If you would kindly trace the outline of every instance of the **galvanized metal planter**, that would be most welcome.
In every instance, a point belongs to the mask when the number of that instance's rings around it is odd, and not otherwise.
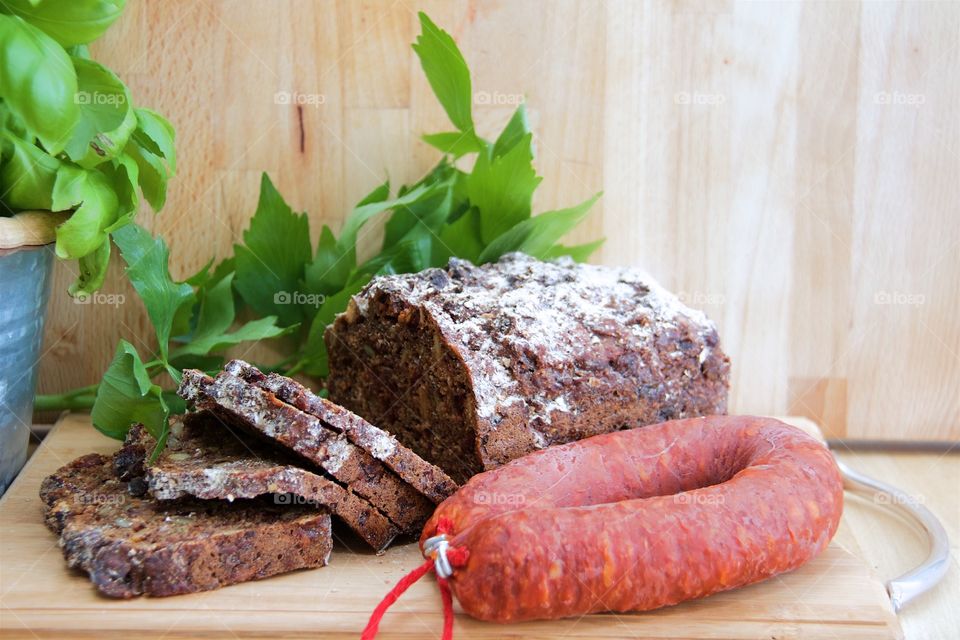
[[[0,494],[1,496],[23,465],[26,458],[35,392],[36,368],[40,353],[47,302],[51,286],[51,276],[54,253],[52,245],[39,243],[50,243],[53,228],[50,220],[49,229],[38,231],[33,224],[42,214],[34,212],[17,220],[3,219],[4,226],[0,230],[0,246],[11,247],[11,238],[16,237],[21,246],[10,248],[0,248]],[[24,217],[32,224],[23,225]]]

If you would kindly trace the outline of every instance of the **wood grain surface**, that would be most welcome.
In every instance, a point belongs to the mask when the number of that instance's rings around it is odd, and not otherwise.
[[[416,544],[394,546],[383,556],[353,551],[340,539],[328,567],[186,596],[120,601],[99,597],[83,575],[66,569],[54,535],[45,529],[37,489],[42,478],[73,458],[93,450],[110,454],[118,443],[92,434],[87,417],[68,416],[48,435],[0,504],[0,638],[226,638],[356,638],[379,600],[399,578],[422,561]],[[796,571],[759,584],[648,613],[591,615],[582,618],[504,626],[479,622],[461,614],[456,616],[455,638],[663,638],[843,638],[871,640],[903,637],[878,576],[859,557],[855,533],[844,516],[840,531],[827,550]],[[442,622],[439,591],[433,578],[421,580],[402,596],[385,617],[379,638],[438,638]],[[816,430],[815,426],[801,419],[790,422]],[[869,521],[861,532],[870,536]],[[930,624],[928,631],[946,628]]]
[[[449,128],[408,46],[417,32],[415,11],[422,8],[457,38],[473,71],[478,128],[487,136],[498,131],[522,95],[531,107],[542,182],[535,211],[578,202],[602,188],[605,197],[570,241],[608,238],[597,262],[643,265],[684,299],[716,320],[733,364],[732,411],[748,413],[796,413],[820,419],[831,437],[960,439],[960,267],[960,123],[955,110],[960,98],[960,2],[743,2],[700,0],[469,1],[137,0],[93,52],[127,80],[137,101],[167,114],[178,129],[179,169],[164,213],[139,218],[172,245],[175,276],[184,276],[237,241],[254,209],[260,171],[268,171],[292,205],[309,212],[314,234],[324,222],[336,228],[351,204],[388,175],[395,185],[417,178],[437,157],[417,136]],[[115,267],[103,292],[126,295],[77,306],[65,294],[72,265],[59,265],[40,377],[41,391],[53,392],[97,381],[122,335],[144,349],[152,343],[144,312]],[[362,240],[367,251],[375,247],[380,233],[375,224]]]

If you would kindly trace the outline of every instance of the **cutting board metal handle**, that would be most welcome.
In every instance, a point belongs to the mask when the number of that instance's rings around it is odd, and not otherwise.
[[[837,463],[843,476],[845,489],[860,493],[885,494],[887,503],[899,508],[923,528],[929,540],[930,550],[923,563],[911,570],[887,582],[886,587],[895,612],[899,611],[910,602],[939,583],[948,570],[950,559],[949,537],[942,524],[932,512],[904,491],[890,485],[857,472],[838,460]]]

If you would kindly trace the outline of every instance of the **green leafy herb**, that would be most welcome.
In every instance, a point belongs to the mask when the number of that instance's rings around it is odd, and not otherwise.
[[[113,72],[90,59],[86,44],[98,38],[121,15],[127,0],[3,0],[0,9],[0,214],[7,215],[30,209],[73,212],[68,221],[57,229],[57,254],[60,258],[79,260],[79,278],[68,288],[71,295],[90,294],[102,285],[109,262],[111,234],[132,221],[140,205],[140,192],[156,211],[165,203],[167,182],[175,173],[174,132],[169,123],[153,111],[134,107],[127,87]]]
[[[114,238],[127,265],[126,274],[146,307],[147,313],[154,327],[162,357],[166,359],[168,345],[179,310],[195,300],[195,294],[190,284],[173,282],[168,270],[169,253],[165,243],[160,239],[153,239],[145,229],[135,224],[131,224],[116,232]]]
[[[485,244],[490,243],[508,229],[530,217],[533,194],[541,180],[533,168],[532,134],[527,133],[508,151],[502,156],[492,157],[486,153],[479,154],[474,168],[467,181],[467,189],[471,203],[482,212],[490,212],[481,221],[481,237]]]
[[[50,155],[55,155],[62,151],[79,117],[80,109],[74,98],[77,92],[77,77],[71,59],[59,44],[40,29],[17,16],[0,15],[0,96],[12,111],[25,125],[31,135],[39,139]]]
[[[110,71],[94,61],[73,56],[72,61],[76,71],[78,88],[76,98],[80,108],[80,116],[65,147],[66,154],[81,167],[92,168],[119,155],[137,124],[137,119],[131,104],[129,92],[124,84]]]
[[[3,0],[3,9],[20,16],[45,32],[65,48],[88,43],[98,38],[121,16],[127,0]]]
[[[97,391],[96,402],[92,411],[92,420],[97,429],[110,437],[122,439],[132,423],[142,423],[153,436],[160,437],[166,430],[166,423],[169,413],[160,386],[151,382],[151,378],[136,349],[125,340],[121,340],[114,358],[106,371]]]
[[[413,47],[419,58],[425,74],[436,96],[453,124],[462,132],[472,137],[474,128],[472,114],[472,93],[470,73],[466,63],[455,42],[451,36],[435,25],[425,13],[421,12],[418,15],[422,31]]]
[[[235,247],[236,270],[236,288],[247,304],[259,313],[277,316],[285,327],[302,322],[303,315],[299,306],[292,303],[303,277],[305,264],[311,257],[308,220],[305,213],[297,214],[287,205],[266,174],[262,178],[259,202],[249,227],[244,233],[244,244]]]

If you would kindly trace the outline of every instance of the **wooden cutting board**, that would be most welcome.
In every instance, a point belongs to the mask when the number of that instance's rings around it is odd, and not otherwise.
[[[381,556],[353,551],[338,542],[329,566],[198,594],[166,598],[118,601],[98,596],[84,575],[67,569],[53,534],[42,524],[42,508],[37,493],[42,478],[77,456],[94,451],[110,454],[118,444],[93,431],[86,416],[67,416],[51,431],[0,503],[0,638],[258,638],[262,637],[313,638],[357,638],[372,609],[399,578],[422,561],[415,544],[396,545]],[[594,615],[574,619],[503,626],[479,622],[458,613],[454,633],[457,639],[518,637],[543,638],[797,638],[902,638],[902,633],[880,580],[850,551],[851,537],[842,524],[839,535],[825,552],[797,571],[760,584],[654,612]],[[438,638],[442,620],[439,592],[433,579],[425,578],[411,588],[392,608],[382,624],[380,638]],[[814,430],[811,423],[791,420]]]

